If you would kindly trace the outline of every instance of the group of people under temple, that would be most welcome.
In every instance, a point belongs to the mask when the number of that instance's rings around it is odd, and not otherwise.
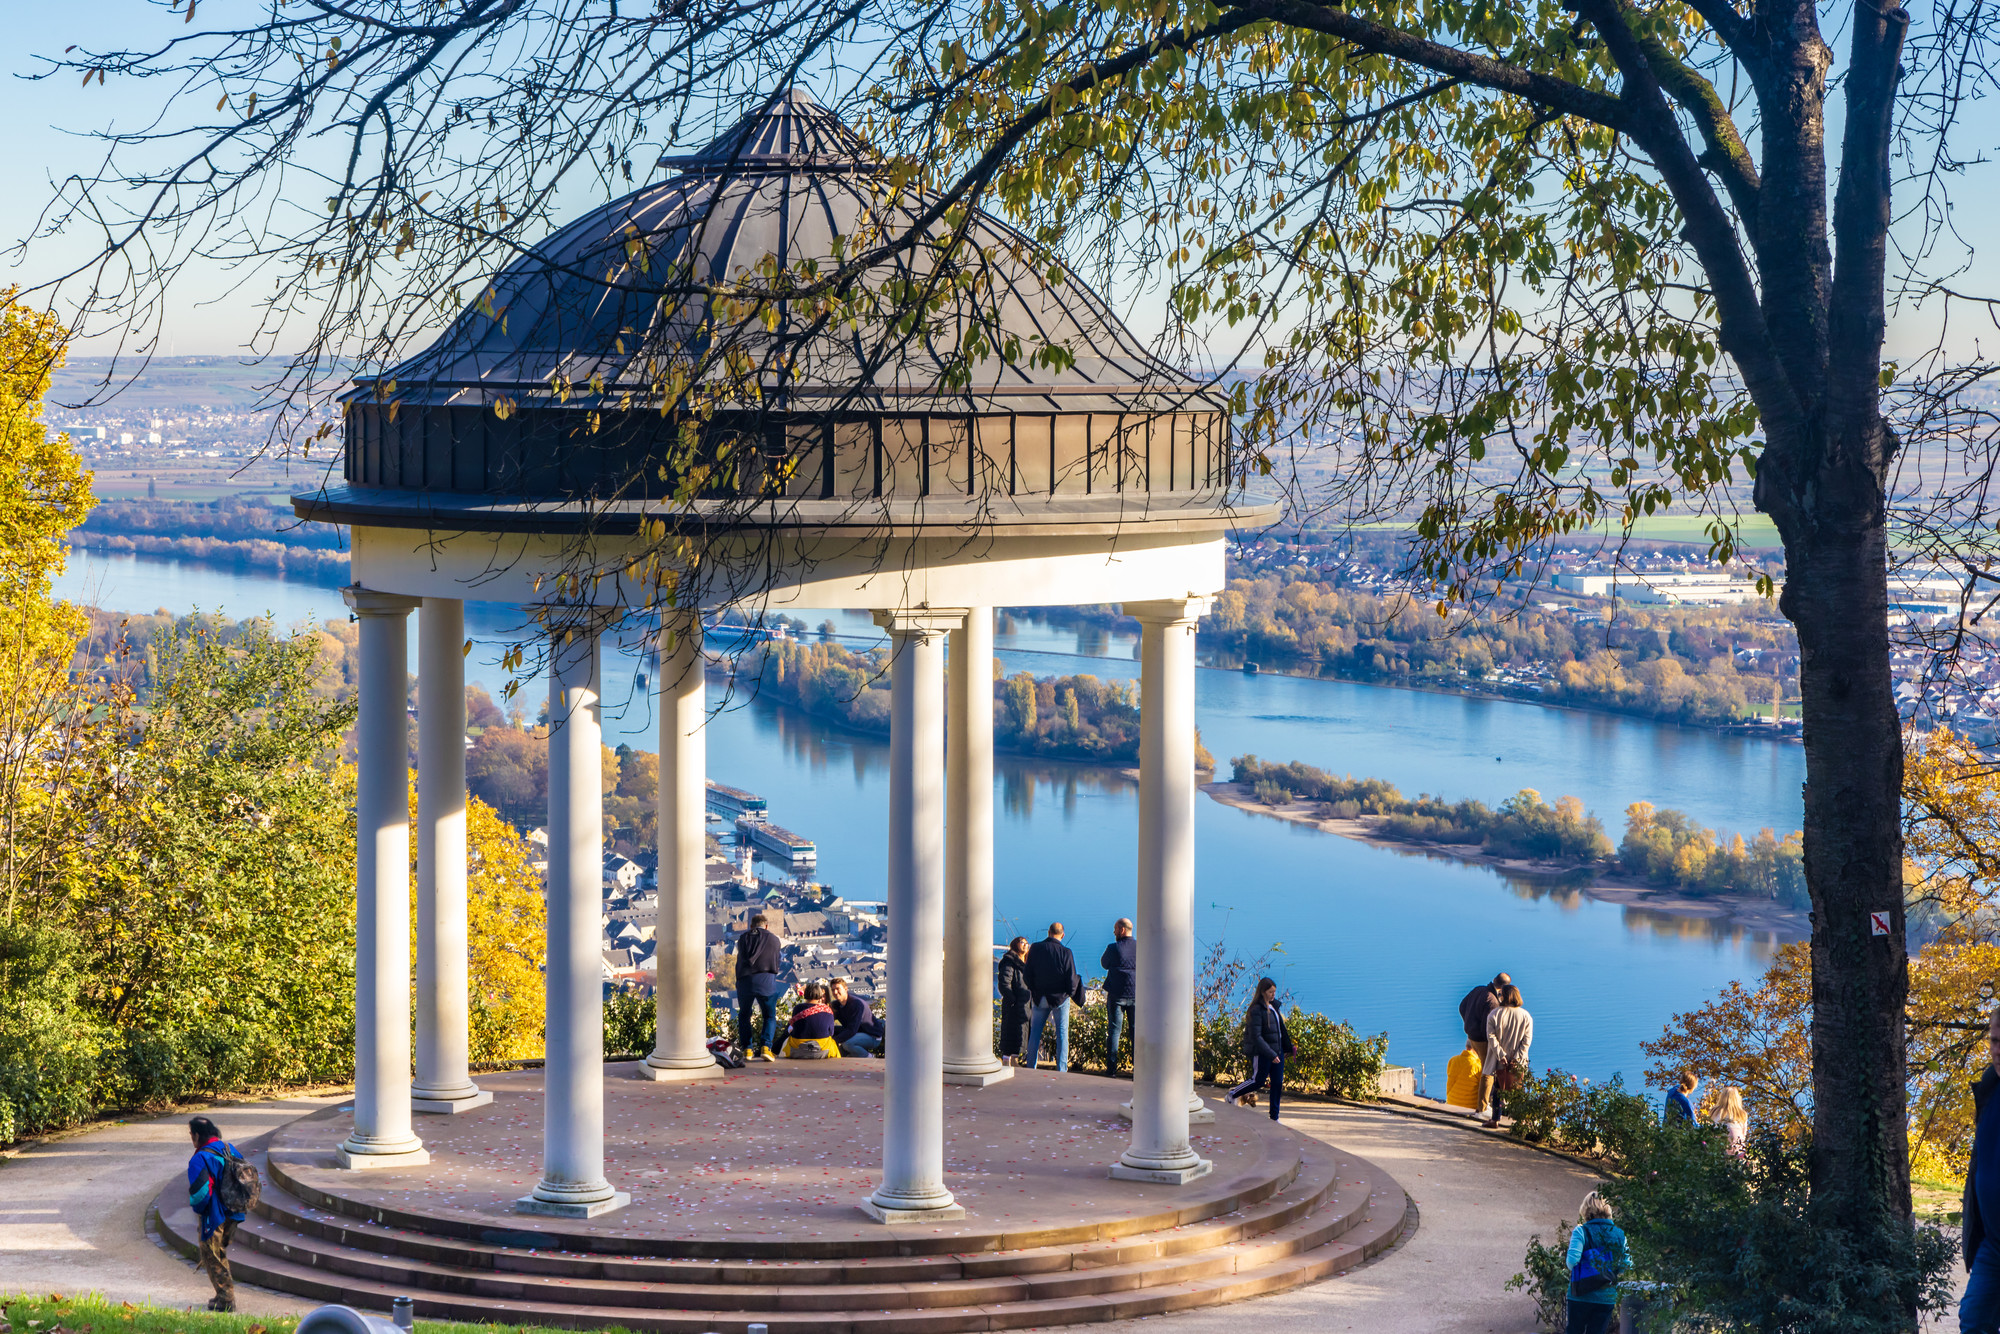
[[[1469,1110],[1491,1128],[1499,1125],[1506,1096],[1520,1088],[1530,1073],[1529,1059],[1534,1029],[1533,1017],[1524,1005],[1521,989],[1503,971],[1490,982],[1475,985],[1458,1004],[1466,1039],[1465,1048],[1448,1062],[1446,1103]],[[1727,1133],[1729,1152],[1742,1155],[1748,1137],[1748,1116],[1739,1087],[1727,1086],[1718,1091],[1708,1119]],[[1676,1088],[1667,1093],[1662,1114],[1669,1123],[1693,1124],[1698,1118],[1694,1098],[1701,1080],[1694,1071],[1682,1071]]]

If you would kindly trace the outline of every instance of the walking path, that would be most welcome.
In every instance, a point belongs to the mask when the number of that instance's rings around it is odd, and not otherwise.
[[[1529,1233],[1552,1235],[1557,1218],[1571,1218],[1593,1179],[1585,1168],[1464,1127],[1372,1109],[1301,1103],[1287,1109],[1286,1122],[1375,1162],[1410,1191],[1422,1224],[1400,1247],[1362,1270],[1295,1292],[1168,1318],[1175,1328],[1191,1334],[1240,1330],[1245,1322],[1296,1331],[1377,1331],[1381,1334],[1526,1334],[1534,1328],[1531,1302],[1501,1286],[1517,1269]],[[98,1292],[112,1299],[199,1309],[211,1294],[203,1275],[152,1241],[144,1229],[145,1206],[186,1165],[187,1143],[185,1114],[112,1126],[36,1148],[0,1163],[0,1292]],[[298,1099],[222,1106],[209,1112],[235,1142],[253,1148],[274,1128],[333,1099]],[[238,1309],[259,1314],[301,1312],[311,1304],[242,1287]],[[1095,1328],[1135,1334],[1137,1321]],[[1262,1116],[1248,1109],[1224,1115]]]

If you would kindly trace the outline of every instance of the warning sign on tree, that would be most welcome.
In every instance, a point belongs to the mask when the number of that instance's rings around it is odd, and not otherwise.
[[[1888,936],[1890,932],[1890,913],[1886,912],[1873,912],[1869,913],[1872,936]]]

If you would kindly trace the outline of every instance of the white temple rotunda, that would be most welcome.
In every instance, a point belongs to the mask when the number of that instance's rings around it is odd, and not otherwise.
[[[1116,603],[1142,624],[1137,1006],[1130,1144],[1108,1172],[1130,1180],[1184,1185],[1209,1169],[1192,1147],[1195,624],[1223,583],[1227,535],[1275,519],[1275,505],[1246,497],[1224,397],[1156,361],[1074,274],[1053,282],[1026,262],[1027,241],[998,220],[975,213],[963,242],[983,255],[979,297],[950,337],[980,336],[969,382],[943,373],[965,343],[931,333],[888,345],[786,309],[767,341],[787,369],[749,410],[719,412],[702,428],[724,438],[698,486],[674,462],[680,424],[652,397],[659,378],[644,359],[713,339],[719,315],[688,292],[754,270],[797,274],[909,219],[864,142],[801,91],[777,96],[658,184],[596,209],[508,267],[435,345],[349,395],[344,484],[293,498],[299,516],[349,525],[360,644],[356,1100],[340,1163],[353,1171],[427,1162],[415,1114],[463,1113],[491,1100],[468,1076],[463,645],[465,599],[543,606],[550,679],[547,1036],[541,1177],[520,1211],[589,1219],[628,1200],[606,1171],[599,933],[601,894],[600,639],[623,619],[657,614],[657,587],[620,574],[659,552],[661,527],[702,534],[706,559],[754,571],[736,584],[770,608],[868,608],[893,642],[888,878],[889,994],[881,1184],[862,1207],[886,1223],[961,1218],[945,1170],[942,1086],[993,1084],[1011,1073],[992,1052],[992,644],[994,607]],[[658,1036],[643,1075],[669,1083],[720,1075],[705,1046],[704,687],[697,608],[675,608],[660,633]],[[406,673],[410,613],[417,613],[419,679],[415,1051],[411,1052]],[[884,262],[894,277],[923,278],[922,247]],[[586,595],[551,596],[580,567],[596,572]]]

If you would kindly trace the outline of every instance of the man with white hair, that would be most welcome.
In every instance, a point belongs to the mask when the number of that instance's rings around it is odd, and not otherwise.
[[[1136,1032],[1133,1027],[1136,971],[1136,941],[1131,920],[1121,917],[1114,925],[1114,941],[1107,946],[1100,960],[1100,966],[1105,969],[1104,984],[1108,1015],[1106,1054],[1106,1075],[1115,1077],[1119,1071],[1122,1033],[1131,1031],[1136,1049]]]

